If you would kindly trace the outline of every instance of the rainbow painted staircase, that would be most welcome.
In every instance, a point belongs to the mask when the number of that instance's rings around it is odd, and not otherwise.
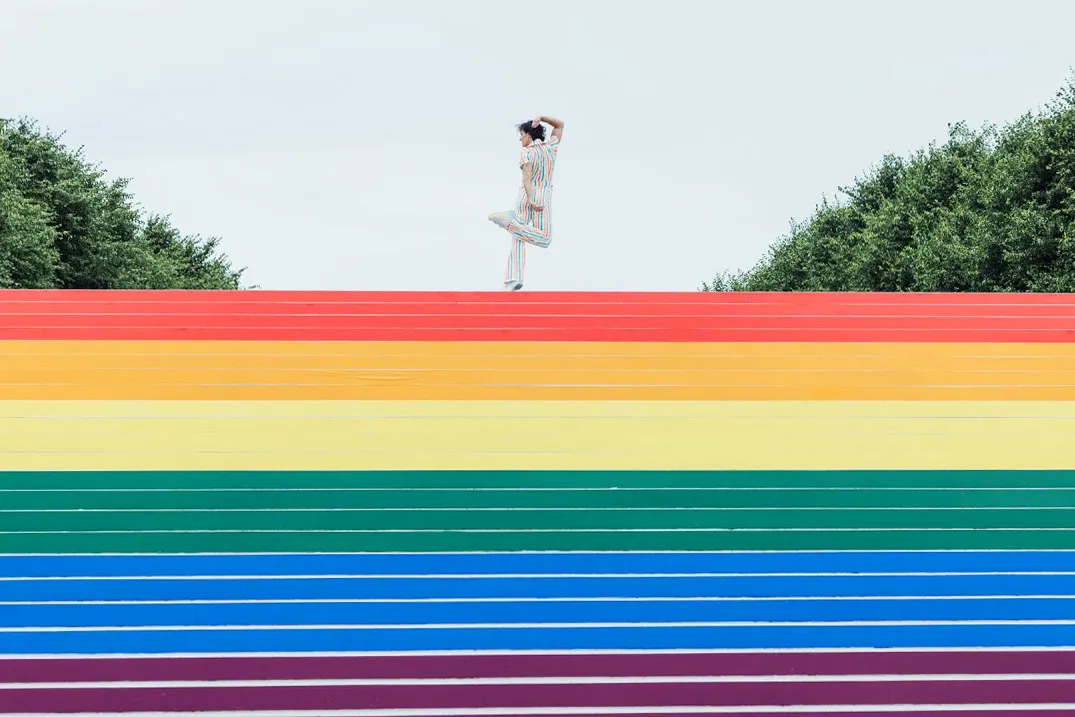
[[[317,716],[914,714],[920,717],[1056,717],[1075,713],[1075,296],[650,294],[153,293],[0,291],[0,715],[207,713],[211,715]]]

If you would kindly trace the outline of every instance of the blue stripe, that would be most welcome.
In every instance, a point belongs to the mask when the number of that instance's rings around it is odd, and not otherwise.
[[[186,653],[465,650],[654,650],[848,648],[886,648],[1075,647],[1075,626],[1035,625],[932,625],[928,626],[780,626],[608,628],[387,629],[252,630],[0,633],[0,654],[135,654]]]
[[[511,553],[461,554],[234,555],[72,556],[0,556],[0,577],[226,575],[330,574],[389,574],[406,575],[514,573],[523,574],[573,573],[594,574],[627,573],[637,574],[654,573],[909,572],[1047,572],[1075,572],[1075,551],[991,552],[911,552],[745,553],[675,553],[665,554],[619,553],[525,554]]]
[[[0,583],[0,600],[11,602],[39,601],[252,600],[353,599],[391,599],[633,597],[793,597],[914,596],[1075,595],[1075,575],[1006,575],[954,576],[724,577],[552,578],[358,578],[177,580],[173,579],[111,580],[80,579],[59,581],[33,580]]]
[[[466,624],[759,622],[958,621],[1075,620],[1075,599],[1065,598],[970,600],[755,601],[555,602],[540,601],[457,603],[323,603],[120,605],[25,605],[0,607],[0,628],[47,627],[237,626],[252,625],[378,625]]]

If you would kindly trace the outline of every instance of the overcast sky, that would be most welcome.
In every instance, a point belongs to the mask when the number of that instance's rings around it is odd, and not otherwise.
[[[794,219],[807,218],[821,197],[850,182],[885,153],[906,154],[945,134],[948,122],[1004,123],[1049,101],[1075,66],[1075,2],[756,0],[552,0],[0,0],[0,116],[37,118],[117,176],[130,176],[137,200],[150,211],[170,215],[183,232],[222,237],[224,250],[263,288],[498,290],[508,250],[507,234],[485,221],[488,213],[512,207],[518,186],[516,123],[539,112],[568,122],[555,176],[555,233],[549,250],[531,249],[527,289],[693,290],[720,269],[750,266]]]

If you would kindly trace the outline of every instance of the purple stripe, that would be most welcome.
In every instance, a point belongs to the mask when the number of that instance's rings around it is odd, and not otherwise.
[[[315,657],[234,657],[192,658],[12,659],[0,660],[0,683],[67,682],[76,674],[79,681],[168,681],[342,679],[437,679],[495,677],[561,677],[835,675],[904,674],[1075,674],[1075,650],[1026,652],[914,652],[655,654],[646,653],[533,655],[529,654],[499,655]]]
[[[914,710],[914,717],[1047,717],[1060,715],[1070,717],[1071,709],[1054,708],[1056,709],[1023,709],[952,711],[928,711]],[[656,713],[630,713],[628,717],[788,717],[788,712],[778,709],[779,711],[722,712]],[[890,717],[895,713],[833,712],[828,711],[821,713],[811,713],[818,717],[868,717],[872,714]],[[524,714],[499,714],[495,717],[566,717],[562,714],[542,714],[529,712]],[[572,717],[583,717],[578,714]]]
[[[990,682],[931,681],[927,682],[718,683],[581,684],[401,685],[246,687],[40,689],[4,689],[0,713],[82,712],[379,709],[455,709],[485,707],[530,708],[556,707],[761,706],[817,705],[970,704],[1075,703],[1075,680],[1017,680]]]

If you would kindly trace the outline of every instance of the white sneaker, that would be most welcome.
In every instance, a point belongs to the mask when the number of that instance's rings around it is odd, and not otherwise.
[[[488,220],[501,228],[507,228],[513,216],[513,212],[507,211],[509,212],[497,212],[489,215]]]
[[[510,282],[505,285],[505,289],[509,291],[517,291],[522,289],[523,284],[520,280],[515,282]]]

